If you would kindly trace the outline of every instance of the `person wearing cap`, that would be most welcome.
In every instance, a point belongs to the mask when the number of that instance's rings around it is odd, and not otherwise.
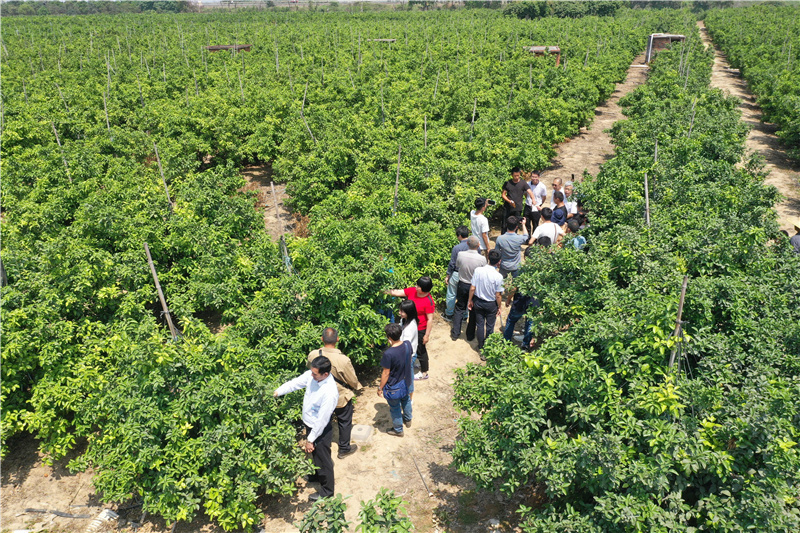
[[[790,238],[790,243],[794,248],[795,254],[800,254],[800,219],[795,221],[794,226],[796,233],[793,237]]]
[[[489,223],[487,218],[484,214],[487,206],[487,199],[483,198],[479,198],[475,200],[475,209],[470,212],[470,222],[472,235],[478,239],[480,252],[486,254],[489,249],[489,240],[488,236],[489,228]]]

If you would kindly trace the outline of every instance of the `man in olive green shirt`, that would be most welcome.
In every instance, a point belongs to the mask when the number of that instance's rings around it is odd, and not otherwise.
[[[334,329],[329,327],[324,330],[322,336],[323,348],[309,352],[308,361],[309,366],[316,357],[323,355],[331,361],[331,374],[335,380],[339,394],[338,402],[334,413],[336,417],[339,430],[338,451],[337,457],[341,459],[352,454],[357,450],[358,446],[350,443],[352,430],[353,404],[354,390],[359,390],[363,388],[358,379],[350,359],[335,347],[338,341],[338,332]]]

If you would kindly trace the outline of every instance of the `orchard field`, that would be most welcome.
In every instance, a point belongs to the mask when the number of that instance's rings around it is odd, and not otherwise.
[[[325,325],[339,329],[342,349],[364,370],[379,362],[386,312],[396,304],[382,290],[411,285],[422,273],[434,277],[435,296],[444,296],[443,280],[454,227],[465,222],[475,196],[496,198],[511,166],[545,169],[557,145],[587,125],[653,32],[685,33],[688,42],[658,55],[646,84],[623,101],[629,119],[613,127],[616,156],[578,189],[592,215],[587,253],[534,254],[518,283],[543,302],[532,314],[540,344],[530,355],[496,337],[487,346],[488,364],[467,367],[456,382],[456,405],[467,412],[453,456],[457,467],[485,488],[514,494],[544,484],[547,497],[539,508],[521,508],[524,531],[782,531],[800,528],[800,287],[800,262],[777,230],[774,188],[765,187],[757,158],[744,157],[744,128],[733,100],[708,86],[711,54],[702,48],[691,13],[677,10],[619,10],[613,16],[521,19],[490,10],[362,13],[262,12],[3,19],[2,41],[2,265],[7,281],[2,294],[2,451],[24,433],[35,434],[52,461],[73,453],[72,469],[94,468],[94,486],[106,502],[142,498],[143,509],[172,523],[205,514],[225,529],[253,529],[263,517],[259,496],[291,494],[311,466],[295,444],[300,397],[271,398],[275,386],[301,369]],[[294,210],[309,217],[309,236],[273,243],[239,171],[252,163],[266,166],[287,188]],[[147,243],[179,336],[169,334],[145,253]],[[682,277],[688,276],[682,333],[672,337]],[[560,45],[562,61],[529,55],[524,45]],[[206,45],[250,44],[251,51],[208,52]],[[645,224],[642,181],[649,176],[651,223]]]

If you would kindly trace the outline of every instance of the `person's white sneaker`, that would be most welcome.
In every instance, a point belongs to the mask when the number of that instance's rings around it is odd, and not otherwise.
[[[429,377],[427,373],[418,372],[418,373],[414,375],[414,380],[425,380]]]

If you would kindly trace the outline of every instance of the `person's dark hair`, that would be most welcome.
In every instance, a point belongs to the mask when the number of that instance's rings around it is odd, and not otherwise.
[[[494,249],[493,249],[489,252],[488,256],[488,260],[490,265],[493,266],[497,265],[500,261],[501,260],[501,256],[500,252]]]
[[[407,317],[402,323],[403,330],[413,321],[418,319],[418,316],[415,303],[412,301],[407,299],[400,302],[399,308],[405,313]]]
[[[323,330],[322,336],[323,344],[333,344],[337,343],[338,339],[338,332],[334,328],[328,327]]]
[[[547,247],[551,246],[552,242],[551,238],[546,236],[542,236],[536,241],[538,245],[539,245],[543,247]]]
[[[551,220],[552,214],[552,209],[548,207],[546,207],[541,210],[541,216],[544,220],[549,221]]]
[[[329,373],[331,370],[331,362],[327,357],[323,356],[318,356],[312,361],[310,367],[316,369],[321,374]]]
[[[482,209],[486,204],[486,199],[484,198],[477,198],[474,203],[475,209],[478,210]]]
[[[569,229],[571,233],[578,233],[580,229],[580,223],[577,218],[574,218],[574,217],[567,220],[567,226]]]
[[[516,166],[514,167],[512,167],[510,172],[511,174],[519,172],[521,172],[521,171],[520,167]]]
[[[401,339],[402,333],[402,328],[400,324],[394,323],[390,323],[385,326],[384,330],[387,337],[393,341],[397,341]]]
[[[463,225],[456,228],[456,235],[459,237],[463,238],[467,238],[470,234],[470,229]]]
[[[433,284],[431,278],[428,276],[421,276],[417,281],[417,285],[422,291],[427,293],[431,291]]]
[[[554,200],[563,201],[564,199],[563,193],[560,191],[555,191],[553,195]]]
[[[512,215],[507,218],[506,232],[507,231],[511,232],[516,231],[517,227],[518,229],[519,220],[516,216]]]
[[[788,231],[786,230],[780,230],[786,237],[790,237],[790,235]]]

